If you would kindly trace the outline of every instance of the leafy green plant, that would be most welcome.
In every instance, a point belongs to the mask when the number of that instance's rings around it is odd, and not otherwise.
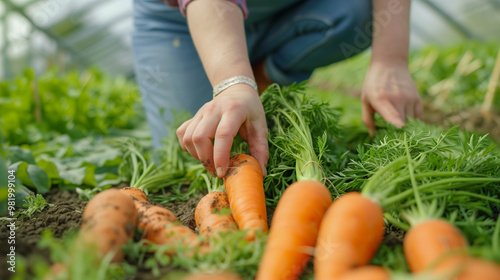
[[[445,111],[458,110],[474,106],[478,106],[483,102],[488,86],[500,45],[500,42],[481,42],[471,41],[445,47],[441,46],[430,45],[412,54],[410,60],[410,69],[420,93],[434,101],[433,103]],[[498,97],[494,102],[497,109],[500,108],[500,100]]]
[[[129,129],[135,127],[145,119],[139,114],[138,106],[140,106],[138,90],[136,85],[122,77],[113,78],[96,69],[90,69],[81,73],[73,71],[63,76],[58,73],[56,69],[44,73],[44,74],[37,78],[32,70],[27,69],[23,75],[11,81],[0,81],[0,88],[0,126],[8,145],[34,144],[38,142],[52,139],[55,135],[66,134],[75,139],[86,137],[90,135],[110,135],[113,129]]]
[[[122,161],[120,151],[108,144],[106,138],[127,133],[123,130],[135,128],[144,122],[137,86],[123,77],[112,77],[95,68],[81,72],[72,71],[62,76],[55,68],[39,76],[35,75],[34,71],[27,69],[22,76],[6,81],[0,81],[0,135],[0,152],[5,158],[5,166],[16,172],[16,198],[20,199],[16,206],[20,207],[28,189],[44,195],[55,185],[62,189],[80,189],[82,194],[90,196],[97,190],[118,184],[124,179],[119,176],[118,168]],[[135,137],[145,137],[139,133],[134,133]]]
[[[31,218],[34,213],[38,213],[42,212],[45,207],[50,205],[46,203],[46,201],[41,194],[37,194],[35,195],[33,194],[25,198],[26,203],[22,205],[24,206],[22,207],[28,208],[16,213],[18,215],[15,217],[25,217],[29,219]]]

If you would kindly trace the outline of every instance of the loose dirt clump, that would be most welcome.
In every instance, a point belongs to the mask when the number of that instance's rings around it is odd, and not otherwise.
[[[196,224],[194,218],[194,213],[197,205],[199,201],[203,198],[204,194],[203,193],[199,193],[192,196],[186,201],[175,201],[160,205],[172,211],[179,221],[184,225],[194,230],[196,228]]]

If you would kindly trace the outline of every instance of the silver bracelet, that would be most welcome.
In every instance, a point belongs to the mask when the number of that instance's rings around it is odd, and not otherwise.
[[[258,93],[258,90],[256,82],[252,79],[246,76],[235,76],[221,82],[214,87],[213,90],[213,99],[217,96],[223,91],[229,87],[238,84],[245,84],[249,85],[255,89]]]

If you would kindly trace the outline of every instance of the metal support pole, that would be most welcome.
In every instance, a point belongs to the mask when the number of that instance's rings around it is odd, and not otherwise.
[[[40,31],[55,42],[58,48],[64,49],[64,50],[68,51],[73,58],[84,66],[88,66],[86,60],[77,52],[70,47],[53,34],[47,29],[36,24],[26,13],[23,9],[19,7],[15,4],[10,1],[12,0],[3,0],[7,7],[11,9],[12,11],[16,12],[26,19],[34,28]]]
[[[1,51],[2,55],[3,69],[4,77],[6,78],[10,78],[12,74],[11,72],[12,72],[10,68],[10,60],[8,56],[8,51],[10,44],[9,39],[7,34],[8,30],[7,15],[9,12],[9,7],[5,6],[5,13],[2,17],[2,25],[1,23],[2,29],[2,39],[4,43],[3,47]]]
[[[425,4],[432,10],[439,15],[450,24],[450,26],[460,33],[463,37],[467,38],[471,38],[478,39],[476,35],[463,25],[457,21],[449,14],[443,10],[433,2],[429,0],[420,0]]]

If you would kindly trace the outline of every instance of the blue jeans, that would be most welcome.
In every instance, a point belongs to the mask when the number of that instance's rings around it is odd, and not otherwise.
[[[307,0],[248,0],[249,15],[245,22],[246,37],[250,61],[255,62],[264,59],[267,73],[271,81],[284,85],[308,79],[316,68],[328,65],[348,58],[361,52],[371,45],[371,0]],[[142,95],[144,107],[151,132],[154,146],[159,146],[161,138],[167,136],[168,132],[166,123],[172,120],[172,110],[180,111],[185,110],[194,115],[200,107],[212,99],[212,87],[206,75],[191,38],[186,20],[179,11],[157,0],[134,0],[134,24],[133,43],[136,77]]]

